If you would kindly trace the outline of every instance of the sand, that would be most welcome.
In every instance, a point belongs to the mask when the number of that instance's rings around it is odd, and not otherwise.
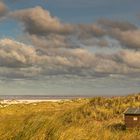
[[[46,100],[48,99],[40,100],[30,100],[26,99],[28,100],[25,100],[21,99],[23,100],[17,99],[19,100],[4,100],[0,101],[1,104],[9,105],[14,104],[28,104],[32,103],[45,102],[59,102],[63,100],[60,99],[52,99]]]

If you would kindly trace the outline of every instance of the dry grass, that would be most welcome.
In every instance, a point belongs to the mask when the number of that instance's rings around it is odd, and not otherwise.
[[[0,140],[140,140],[140,130],[125,130],[125,126],[123,122],[123,113],[126,108],[130,106],[136,107],[140,107],[140,94],[130,95],[132,96],[109,98],[99,97],[88,99],[75,100],[57,103],[51,102],[47,102],[34,104],[30,104],[26,105],[27,104],[11,105],[4,108],[0,108]]]

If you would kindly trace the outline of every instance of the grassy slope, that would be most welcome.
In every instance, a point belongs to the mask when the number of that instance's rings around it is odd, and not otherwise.
[[[34,104],[24,105],[25,104],[17,105],[11,105],[4,108],[0,108],[0,140],[140,140],[140,131],[134,130],[129,131],[124,129],[123,118],[123,113],[126,108],[130,106],[140,106],[140,94],[124,97],[109,98],[97,97],[92,99],[88,99],[76,100],[66,102],[56,103],[47,102]]]

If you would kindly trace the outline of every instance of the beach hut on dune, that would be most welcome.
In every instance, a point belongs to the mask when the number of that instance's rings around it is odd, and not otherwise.
[[[126,129],[137,128],[139,128],[140,130],[140,108],[128,108],[124,113],[124,117]]]

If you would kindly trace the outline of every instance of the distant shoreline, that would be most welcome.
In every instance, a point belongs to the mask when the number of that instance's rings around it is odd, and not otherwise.
[[[117,97],[123,97],[136,94],[137,93],[129,93],[131,94],[121,95],[116,96],[106,95],[101,95],[103,96],[99,95],[0,95],[0,100],[56,100],[71,99],[85,98],[89,98],[102,97],[110,97],[108,98]]]
[[[3,104],[9,105],[14,104],[28,104],[32,103],[47,102],[58,102],[65,101],[69,101],[73,99],[85,98],[89,98],[89,96],[51,96],[45,95],[47,96],[43,95],[0,95],[0,99],[1,99],[0,103]]]
[[[100,96],[57,96],[51,95],[53,96],[45,95],[0,95],[0,104],[4,104],[8,105],[15,104],[28,104],[32,103],[47,102],[57,102],[66,101],[70,101],[74,99],[78,99],[91,98],[102,97]],[[111,98],[124,97],[126,96],[101,96],[105,98]],[[132,95],[136,95],[134,94],[130,94],[130,96]],[[128,94],[127,96],[129,96]]]
[[[14,104],[28,104],[33,103],[46,102],[58,102],[63,101],[59,99],[57,100],[32,100],[34,99],[30,100],[25,100],[21,99],[23,100],[4,100],[0,101],[1,104],[11,105]]]
[[[71,99],[86,98],[91,98],[95,96],[81,96],[83,95],[79,96],[81,95],[77,96],[62,96],[48,95],[0,95],[0,99],[5,100],[56,100]]]

